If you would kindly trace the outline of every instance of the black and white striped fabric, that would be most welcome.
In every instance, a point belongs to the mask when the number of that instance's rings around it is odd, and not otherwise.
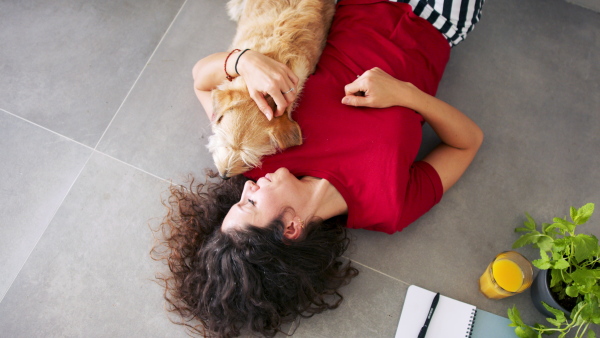
[[[482,8],[485,0],[388,0],[394,2],[408,3],[412,8],[415,14],[423,18],[429,22],[445,36],[451,47],[455,46],[466,38],[467,34],[471,32],[477,22],[479,22],[482,12]],[[336,0],[338,2],[344,0]]]
[[[471,32],[477,22],[479,22],[482,12],[482,7],[485,0],[400,0],[396,2],[402,2],[410,4],[415,14],[425,19],[440,31],[447,39],[452,47],[465,39],[468,33]]]

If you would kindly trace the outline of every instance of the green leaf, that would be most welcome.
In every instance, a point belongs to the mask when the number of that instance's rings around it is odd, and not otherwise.
[[[598,324],[600,323],[600,305],[597,298],[589,295],[586,295],[583,302],[580,302],[580,304],[585,303],[586,306],[582,307],[581,316],[585,321],[592,322]]]
[[[564,273],[561,275],[563,280],[567,285],[573,282],[573,280],[570,275],[571,274],[565,273]]]
[[[565,293],[570,297],[576,298],[579,294],[579,289],[575,286],[569,286],[565,288]]]
[[[596,253],[598,249],[598,239],[594,236],[584,234],[580,234],[571,238],[574,244],[575,253],[574,251],[576,261],[579,263],[585,260],[593,257]]]
[[[564,252],[560,251],[561,250],[555,249],[553,247],[552,254],[552,260],[556,261],[560,260],[564,258],[566,261],[566,258],[564,256]]]
[[[562,281],[563,281],[561,272],[560,270],[556,270],[552,269],[554,270],[550,270],[551,276],[550,288],[552,288],[557,285]]]
[[[531,327],[527,326],[521,326],[515,328],[515,334],[520,338],[534,338],[538,337],[538,335]]]
[[[508,309],[507,314],[512,323],[511,322],[510,326],[523,326],[525,325],[520,316],[520,314],[518,310],[514,304],[513,307]]]
[[[548,262],[545,262],[541,260],[535,260],[531,262],[533,263],[532,264],[541,270],[547,270],[551,268],[552,266],[552,264]]]
[[[552,268],[560,270],[568,268],[571,265],[563,258],[561,258],[553,264]]]
[[[570,216],[572,220],[576,220],[575,219],[577,216],[578,212],[576,208],[572,206],[570,208]]]
[[[575,224],[571,223],[564,219],[560,218],[554,218],[552,222],[556,222],[546,228],[546,232],[548,229],[553,228],[559,229],[561,234],[565,234],[565,232],[573,232],[575,228]]]
[[[550,263],[550,259],[546,252],[542,250],[540,250],[540,254],[541,258],[533,261],[532,262],[533,265],[542,270],[546,270],[551,268],[552,264]]]
[[[590,329],[587,333],[587,338],[596,338],[596,334],[592,331]]]
[[[545,308],[555,316],[557,322],[562,323],[564,323],[566,320],[565,314],[560,310],[554,308],[548,305],[547,303],[543,302],[542,303],[542,304],[544,307]],[[561,324],[555,324],[554,325],[558,326]],[[550,318],[547,318],[548,321],[550,321]]]
[[[551,324],[557,327],[560,327],[563,322],[560,321],[552,318],[546,318],[547,321]]]
[[[577,210],[576,213],[575,218],[573,218],[574,223],[578,225],[586,223],[592,215],[594,211],[594,204],[592,203],[588,203]]]
[[[535,338],[539,335],[529,326],[525,324],[522,320],[519,312],[517,308],[513,304],[513,307],[508,309],[507,313],[509,318],[511,322],[508,326],[515,327],[515,333],[518,337],[523,338]]]
[[[539,249],[546,251],[551,251],[553,247],[554,243],[554,239],[550,237],[546,236],[541,236],[537,238],[537,240],[536,244]]]
[[[539,236],[544,236],[535,230],[534,232],[522,235],[520,238],[515,241],[512,247],[515,249],[524,246],[528,244],[533,244],[537,242]]]
[[[586,285],[590,287],[595,284],[596,284],[596,272],[593,270],[591,270],[583,268],[579,268],[569,275],[573,279],[574,283],[582,285]]]
[[[568,237],[556,239],[554,241],[554,246],[553,251],[558,252],[564,253],[565,249],[569,246],[570,246],[571,240],[572,237],[568,236]]]
[[[525,227],[530,230],[535,230],[537,226],[535,220],[527,213],[525,213],[527,218],[527,221],[524,222]]]

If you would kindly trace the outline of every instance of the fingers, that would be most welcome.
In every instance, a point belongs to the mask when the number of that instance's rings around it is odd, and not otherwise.
[[[388,74],[383,71],[383,70],[377,67],[375,67],[366,71],[362,74],[358,76],[356,80],[346,86],[346,95],[350,94],[355,93],[359,91],[365,91],[375,79],[379,78]]]
[[[259,108],[265,115],[269,121],[274,117],[280,116],[284,114],[286,108],[293,102],[296,97],[296,88],[292,86],[293,90],[283,93],[278,90],[273,90],[266,93],[271,96],[277,108],[277,109],[274,113],[262,93],[256,91],[250,92],[250,96],[255,102]]]
[[[295,88],[298,86],[299,79],[294,72],[293,72],[288,68],[287,67],[288,71],[288,76],[293,85],[294,89]]]
[[[245,78],[246,84],[252,98],[266,117],[270,120],[274,117],[284,115],[286,108],[297,98],[297,87],[299,79],[289,67],[282,63],[276,61],[259,53],[250,51],[244,55],[240,64],[241,74]],[[266,95],[270,95],[276,105],[276,109],[271,108],[265,99]]]
[[[273,98],[277,107],[277,111],[275,112],[275,116],[280,116],[284,114],[285,110],[289,105],[293,103],[297,95],[297,77],[296,82],[292,82],[295,81],[291,78],[283,85],[285,89],[281,89],[281,85],[279,90],[275,91],[273,94],[269,93]]]
[[[271,108],[268,104],[262,93],[257,92],[253,91],[254,92],[250,92],[250,97],[254,100],[258,107],[265,115],[269,121],[271,121],[273,117],[273,112]]]
[[[275,112],[275,116],[280,116],[284,113],[285,109],[289,104],[285,96],[290,96],[291,92],[284,95],[281,91],[277,91],[276,95],[271,95],[274,100],[277,107],[277,111]]]
[[[291,69],[284,65],[283,65],[285,73],[287,74],[287,79],[282,79],[278,82],[283,82],[284,83],[278,86],[279,90],[275,91],[269,93],[273,98],[277,107],[275,114],[275,116],[280,116],[284,114],[285,110],[289,105],[293,103],[296,98],[297,94],[297,88],[299,79]]]
[[[345,95],[352,95],[360,91],[365,91],[366,89],[361,78],[359,78],[344,87],[345,93]]]
[[[346,105],[354,106],[358,107],[359,106],[365,107],[369,107],[370,105],[369,99],[363,96],[347,95],[342,99],[342,103]]]
[[[381,73],[385,73],[379,68],[376,67],[366,71],[361,75],[357,76],[355,80],[344,87],[345,96],[342,100],[343,104],[355,106],[372,107],[374,106],[373,101],[375,99],[372,95],[371,91],[372,91],[377,78],[381,76]]]

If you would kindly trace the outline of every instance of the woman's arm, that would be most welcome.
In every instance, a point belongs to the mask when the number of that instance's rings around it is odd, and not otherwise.
[[[483,132],[475,123],[460,111],[448,104],[420,90],[412,84],[398,80],[378,68],[375,68],[366,72],[356,80],[345,88],[346,95],[341,102],[349,105],[382,108],[393,106],[402,106],[412,109],[421,114],[443,142],[423,159],[433,166],[440,176],[445,192],[458,181],[472,161],[483,141]],[[359,91],[364,93],[364,97],[355,95]]]
[[[259,108],[270,120],[273,116],[273,112],[267,103],[265,95],[270,95],[274,100],[277,106],[276,116],[282,115],[285,109],[296,98],[295,90],[285,94],[281,94],[297,86],[298,78],[287,66],[257,52],[248,49],[240,58],[240,52],[234,52],[227,58],[229,53],[225,52],[216,53],[199,60],[193,68],[194,88],[196,95],[203,106],[209,118],[212,119],[212,106],[211,91],[226,80],[225,66],[229,75],[236,76],[236,61],[239,74],[243,76],[251,96],[257,104]]]

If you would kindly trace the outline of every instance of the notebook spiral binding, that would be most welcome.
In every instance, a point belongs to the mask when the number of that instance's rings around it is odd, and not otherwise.
[[[472,336],[474,326],[475,316],[476,318],[477,310],[475,309],[473,309],[470,317],[467,330],[467,334],[464,336],[467,338],[473,337]]]

